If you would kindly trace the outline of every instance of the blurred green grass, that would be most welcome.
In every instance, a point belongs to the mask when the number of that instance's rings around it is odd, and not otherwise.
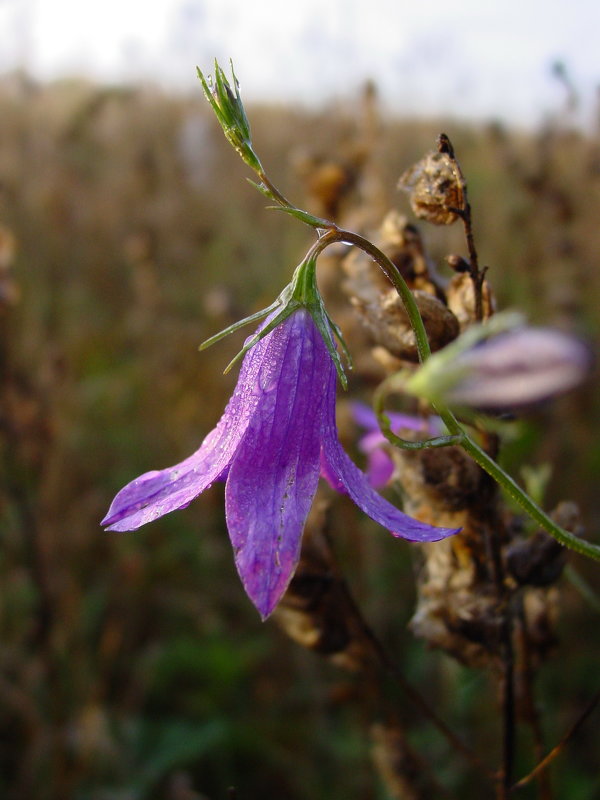
[[[0,252],[16,244],[14,260],[0,275],[3,292],[16,288],[19,298],[0,307],[2,402],[0,518],[0,796],[15,800],[140,800],[177,797],[180,780],[215,800],[236,785],[240,798],[384,798],[370,767],[368,732],[361,729],[360,714],[340,700],[351,680],[290,643],[272,623],[262,625],[244,595],[234,570],[223,516],[222,487],[216,486],[186,509],[134,534],[104,534],[98,525],[117,489],[141,472],[176,462],[193,450],[219,417],[236,377],[220,374],[243,338],[239,335],[199,355],[197,345],[218,329],[272,300],[286,281],[310,239],[301,225],[264,209],[264,199],[246,183],[244,167],[228,147],[201,97],[172,97],[148,88],[117,89],[70,81],[42,88],[16,75],[0,81]],[[468,179],[480,254],[502,305],[518,305],[537,323],[569,326],[597,345],[600,292],[600,148],[598,140],[557,124],[532,134],[440,121],[427,123],[381,117],[369,142],[368,164],[386,204],[408,210],[406,199],[394,193],[398,175],[431,148],[441,128],[450,133]],[[415,642],[405,630],[413,602],[411,552],[343,506],[336,534],[353,524],[350,537],[337,543],[349,578],[375,627],[467,739],[476,725],[486,746],[496,747],[495,706],[486,681]],[[580,502],[590,537],[597,533],[600,512],[599,400],[592,383],[532,417],[525,436],[506,453],[512,468],[526,458],[553,462],[547,504],[566,498]],[[260,107],[249,110],[258,151],[284,194],[310,204],[295,164],[304,150],[341,158],[365,132],[364,108],[358,106],[317,111]],[[570,658],[551,661],[543,673],[549,743],[556,742],[594,688],[599,651],[594,614],[568,586],[562,596],[560,647]],[[553,769],[562,796],[589,797],[597,778],[592,725]],[[471,779],[424,722],[414,717],[415,741],[442,763],[449,786],[468,793]],[[460,231],[425,228],[423,234],[435,261],[461,247]],[[594,565],[576,564],[594,582]],[[361,210],[358,190],[346,203]]]

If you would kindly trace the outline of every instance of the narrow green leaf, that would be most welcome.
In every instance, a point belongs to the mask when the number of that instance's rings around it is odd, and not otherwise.
[[[314,228],[329,229],[336,228],[335,223],[313,215],[308,212],[301,209],[280,206],[280,205],[266,207],[269,209],[281,211],[297,219]]]

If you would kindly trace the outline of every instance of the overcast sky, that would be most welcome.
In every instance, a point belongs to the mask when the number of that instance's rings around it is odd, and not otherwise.
[[[189,88],[195,85],[195,64],[210,72],[214,55],[225,62],[233,57],[245,97],[321,103],[327,96],[349,97],[367,77],[375,80],[389,109],[397,113],[491,117],[531,124],[561,106],[562,87],[551,76],[550,64],[560,58],[566,65],[589,113],[600,78],[600,0],[455,0],[305,0],[100,0],[0,0],[0,72],[23,66],[38,77],[48,79],[69,74],[82,74],[106,80],[154,79],[169,86]]]

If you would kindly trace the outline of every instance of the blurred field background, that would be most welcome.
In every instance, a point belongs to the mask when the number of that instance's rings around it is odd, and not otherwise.
[[[245,180],[247,172],[212,120],[199,90],[193,97],[170,96],[149,88],[118,88],[66,81],[42,87],[16,74],[0,82],[0,454],[0,796],[9,800],[181,800],[226,798],[234,785],[239,799],[346,800],[387,797],[371,769],[369,738],[352,698],[361,691],[349,678],[288,640],[272,621],[262,625],[239,585],[224,524],[222,487],[215,486],[186,509],[132,534],[106,534],[98,525],[117,489],[140,473],[175,463],[195,449],[220,415],[236,378],[220,374],[242,340],[235,337],[199,354],[197,344],[220,328],[270,302],[286,282],[311,238],[301,224],[264,209],[265,201]],[[600,144],[597,130],[584,134],[568,124],[568,103],[538,132],[380,117],[366,94],[353,104],[315,111],[266,106],[249,109],[258,151],[278,186],[300,204],[311,204],[309,164],[331,159],[349,174],[342,212],[359,220],[369,201],[409,213],[408,200],[394,190],[399,175],[433,146],[440,129],[450,134],[469,184],[479,251],[502,306],[518,306],[534,321],[575,331],[596,346],[600,338]],[[405,630],[414,597],[410,546],[397,543],[338,498],[334,511],[334,540],[348,578],[370,621],[444,718],[494,763],[498,730],[494,692],[485,678],[424,647]],[[564,497],[580,504],[589,538],[596,538],[600,519],[600,403],[595,376],[585,387],[530,417],[521,437],[507,448],[506,459],[517,473],[521,463],[553,463],[544,503],[549,509]],[[549,746],[557,742],[598,687],[598,611],[563,579],[556,651],[543,669],[539,690]],[[599,786],[596,712],[552,769],[558,798],[592,799]],[[399,695],[389,699],[412,724],[414,740],[445,784],[469,797],[470,771]],[[443,256],[463,248],[459,230],[421,227],[431,255],[443,271]],[[573,557],[572,562],[589,583],[598,585],[596,566]],[[351,396],[369,397],[364,380],[351,380]],[[350,450],[359,432],[345,431]]]

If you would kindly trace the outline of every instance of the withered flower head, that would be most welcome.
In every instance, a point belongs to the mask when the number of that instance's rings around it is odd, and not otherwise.
[[[422,159],[403,173],[398,182],[398,188],[409,193],[411,207],[416,216],[437,225],[449,225],[456,221],[464,205],[464,198],[461,184],[452,160],[448,154],[431,151]]]

